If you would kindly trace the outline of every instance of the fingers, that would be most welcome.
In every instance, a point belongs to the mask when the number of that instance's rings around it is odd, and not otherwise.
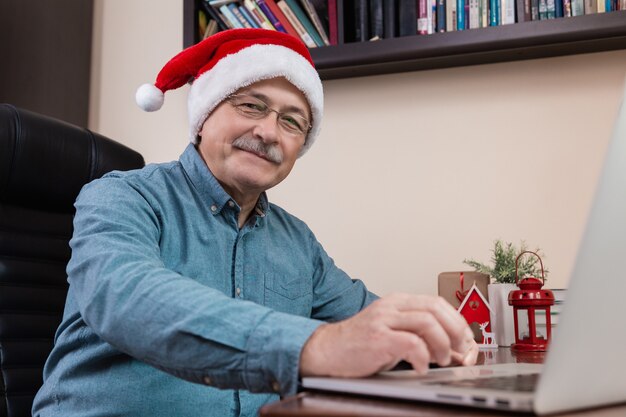
[[[430,355],[440,366],[446,366],[450,364],[451,360],[451,342],[450,338],[444,329],[433,315],[418,311],[403,311],[388,317],[387,322],[388,326],[393,329],[405,332],[410,332],[418,336],[423,339]]]
[[[397,358],[396,363],[401,359],[403,359],[411,364],[414,370],[420,374],[424,374],[428,371],[431,355],[428,346],[421,338],[410,332],[397,331],[393,333],[391,344],[395,358]]]
[[[428,313],[434,317],[439,325],[448,336],[450,347],[453,351],[464,353],[472,347],[473,341],[473,334],[463,317],[446,301],[440,297],[405,294],[394,294],[381,300],[390,304],[398,310],[404,312],[423,312]],[[404,328],[404,330],[413,331],[420,336],[419,328],[413,328]],[[437,346],[445,342],[439,341]]]

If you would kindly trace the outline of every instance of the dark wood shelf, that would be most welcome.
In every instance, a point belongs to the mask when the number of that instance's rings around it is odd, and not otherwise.
[[[428,35],[420,35],[316,48],[310,50],[320,76],[326,80],[412,71],[482,64],[559,56],[584,53],[626,49],[626,11],[612,12],[549,20],[529,22],[493,27]],[[184,42],[187,47],[195,38],[194,0],[185,0]]]

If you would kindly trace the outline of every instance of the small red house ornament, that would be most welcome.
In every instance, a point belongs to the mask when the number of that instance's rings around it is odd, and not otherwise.
[[[482,343],[479,344],[479,347],[492,348],[496,347],[494,335],[491,331],[490,324],[490,319],[491,309],[488,302],[486,300],[475,284],[473,284],[457,310],[466,320],[469,325],[473,323],[478,323],[482,333]]]

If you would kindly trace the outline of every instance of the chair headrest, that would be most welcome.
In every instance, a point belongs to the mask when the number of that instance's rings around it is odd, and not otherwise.
[[[73,204],[82,186],[112,170],[126,170],[144,167],[143,157],[138,153],[125,146],[103,136],[65,122],[18,108],[8,104],[0,104],[0,202],[14,205],[51,211],[72,213],[74,209]]]

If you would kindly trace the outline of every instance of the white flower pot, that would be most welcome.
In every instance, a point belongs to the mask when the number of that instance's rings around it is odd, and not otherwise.
[[[511,291],[518,288],[516,284],[502,284],[497,283],[488,285],[488,296],[491,309],[491,331],[495,333],[496,343],[500,346],[510,346],[515,343],[515,335],[514,324],[513,307],[508,304],[508,296]]]

